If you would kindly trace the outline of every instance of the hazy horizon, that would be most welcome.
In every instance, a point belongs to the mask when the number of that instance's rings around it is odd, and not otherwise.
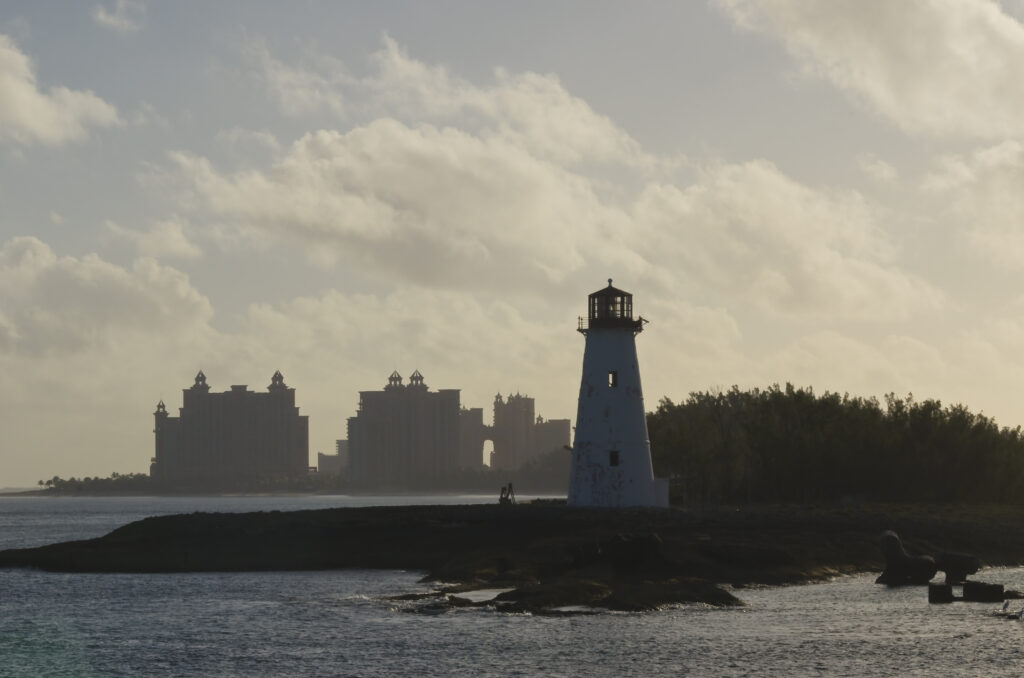
[[[5,486],[33,486],[39,478],[146,472],[153,452],[152,412],[161,398],[173,413],[200,368],[216,392],[240,383],[261,391],[279,369],[310,422],[310,455],[332,451],[363,390],[381,389],[390,373],[420,370],[431,389],[461,388],[463,405],[489,409],[495,393],[528,393],[546,418],[574,418],[584,341],[574,330],[589,295],[611,279],[634,296],[634,312],[651,320],[637,342],[647,408],[706,389],[792,384],[868,397],[892,392],[964,404],[1011,427],[1024,423],[1018,384],[1024,381],[1024,294],[1016,280],[1024,263],[1024,142],[1019,65],[1024,59],[1024,2],[979,0],[838,1],[714,0],[709,2],[411,3],[158,3],[141,0],[47,3],[14,0],[0,14],[0,390],[0,479]]]

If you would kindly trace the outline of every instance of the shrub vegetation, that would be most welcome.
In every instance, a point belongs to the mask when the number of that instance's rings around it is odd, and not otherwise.
[[[944,407],[938,400],[915,401],[912,394],[902,398],[890,393],[880,400],[827,392],[817,396],[811,388],[796,388],[789,384],[762,389],[695,392],[680,404],[662,398],[656,411],[647,416],[656,476],[669,477],[673,504],[818,503],[850,500],[914,502],[1024,503],[1024,437],[1020,428],[1000,428],[992,418],[973,413],[961,404]]]

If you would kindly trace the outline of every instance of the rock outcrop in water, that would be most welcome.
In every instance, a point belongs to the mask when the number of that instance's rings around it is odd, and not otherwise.
[[[927,555],[912,556],[907,553],[898,535],[893,530],[886,530],[879,537],[880,548],[885,558],[886,564],[882,573],[875,582],[891,586],[910,585],[925,585],[934,577],[938,569],[934,558]]]
[[[0,567],[30,567],[69,572],[157,572],[294,570],[353,568],[425,570],[428,578],[450,584],[448,592],[478,588],[512,588],[500,597],[506,609],[540,611],[582,605],[621,610],[645,610],[672,603],[695,602],[724,605],[740,603],[725,585],[782,584],[882,568],[876,535],[891,527],[913,537],[914,550],[936,552],[932,544],[979,554],[988,564],[1017,564],[1024,555],[1024,538],[1014,529],[1024,516],[1023,510],[1001,510],[998,516],[942,509],[767,507],[695,511],[646,509],[611,510],[577,509],[547,504],[508,506],[486,505],[352,508],[236,514],[201,513],[150,518],[130,524],[97,539],[0,552]]]

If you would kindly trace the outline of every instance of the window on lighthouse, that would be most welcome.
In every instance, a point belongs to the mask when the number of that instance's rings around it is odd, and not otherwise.
[[[612,370],[608,372],[608,386],[611,388],[617,387],[617,371]]]
[[[624,299],[620,296],[608,298],[606,318],[619,318],[623,317]]]
[[[619,466],[619,451],[615,450],[611,450],[609,453],[609,466],[614,467]]]

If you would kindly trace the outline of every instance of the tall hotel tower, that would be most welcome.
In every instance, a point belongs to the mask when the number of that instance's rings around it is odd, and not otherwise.
[[[573,450],[568,502],[570,506],[595,507],[668,506],[668,484],[666,479],[654,479],[635,341],[647,320],[632,317],[632,295],[614,287],[610,278],[608,287],[589,295],[588,319],[580,318],[578,331],[585,336],[585,348]]]

